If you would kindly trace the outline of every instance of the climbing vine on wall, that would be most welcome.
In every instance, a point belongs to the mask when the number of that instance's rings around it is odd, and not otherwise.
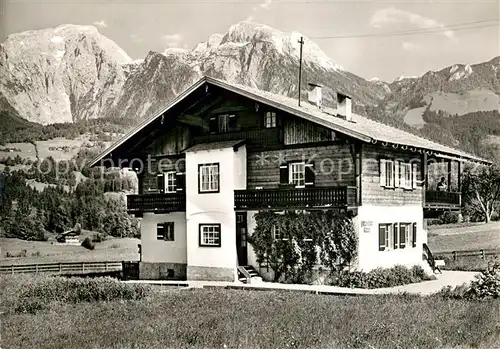
[[[255,215],[256,227],[249,240],[254,249],[258,263],[267,264],[275,271],[275,280],[277,281],[283,276],[288,280],[295,282],[304,282],[312,273],[313,267],[318,264],[328,268],[333,272],[341,270],[355,260],[356,254],[357,239],[351,219],[345,212],[329,210],[331,211],[307,211],[303,212],[287,211],[283,213],[267,212],[260,212]],[[273,238],[276,230],[278,234],[277,239]]]

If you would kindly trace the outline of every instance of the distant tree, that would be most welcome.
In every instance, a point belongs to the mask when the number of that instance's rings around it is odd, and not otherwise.
[[[497,164],[492,166],[481,166],[478,168],[469,168],[465,169],[463,177],[462,191],[464,202],[467,205],[473,210],[482,214],[486,223],[490,221],[496,207],[500,201],[500,168]]]

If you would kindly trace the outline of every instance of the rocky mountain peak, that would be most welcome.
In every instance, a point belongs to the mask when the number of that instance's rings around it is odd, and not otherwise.
[[[125,80],[124,65],[132,63],[132,59],[113,41],[100,34],[95,27],[66,24],[53,28],[27,31],[10,35],[0,47],[0,75],[5,78],[0,81],[0,91],[8,101],[25,119],[44,124],[59,122],[71,122],[76,120],[99,117],[112,103]]]

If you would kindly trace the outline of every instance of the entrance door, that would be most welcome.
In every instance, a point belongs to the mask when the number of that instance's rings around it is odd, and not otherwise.
[[[237,247],[238,263],[240,266],[244,266],[248,264],[247,255],[247,225],[246,212],[241,213],[236,213],[236,241]]]

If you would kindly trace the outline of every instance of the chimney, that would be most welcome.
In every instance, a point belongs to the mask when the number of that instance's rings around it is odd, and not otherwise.
[[[322,93],[321,86],[317,84],[311,83],[309,83],[308,97],[308,101],[313,104],[320,108],[322,104]]]
[[[337,93],[337,115],[342,118],[348,121],[352,121],[352,104],[351,97],[348,96],[341,93]]]

